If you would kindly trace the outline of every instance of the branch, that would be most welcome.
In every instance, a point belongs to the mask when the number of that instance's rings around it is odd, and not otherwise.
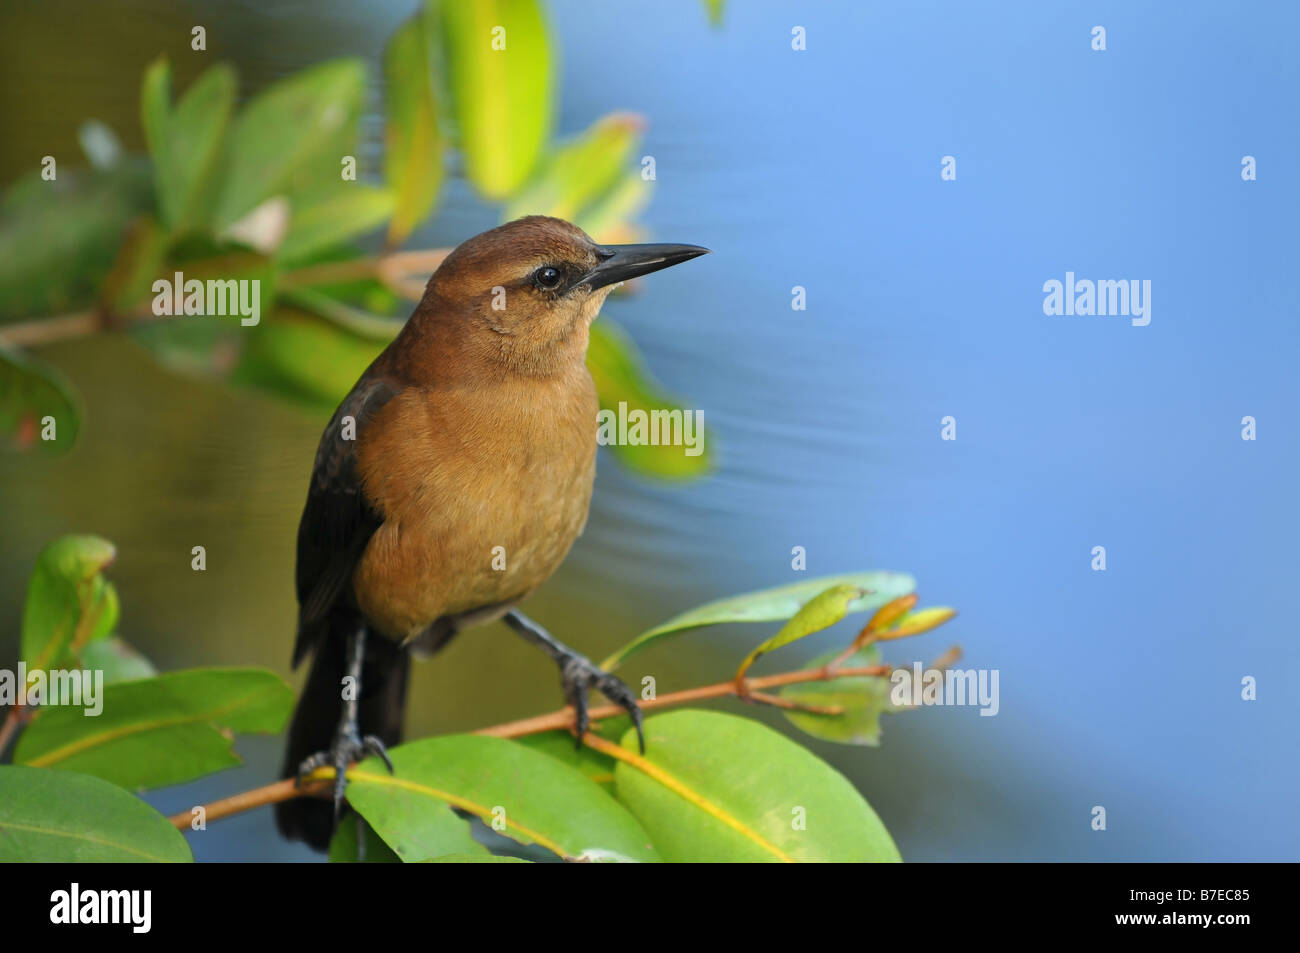
[[[708,699],[733,696],[752,702],[786,707],[785,700],[761,691],[795,684],[849,677],[888,677],[895,667],[887,664],[844,668],[833,663],[814,669],[805,669],[745,680],[742,694],[738,693],[736,681],[731,680],[657,696],[639,703],[644,711]],[[301,784],[290,778],[215,801],[202,807],[206,823],[259,807],[304,796],[326,795],[332,786],[333,770],[322,767]],[[513,738],[555,730],[575,730],[574,709],[566,707],[546,714],[476,730],[473,734],[505,738]],[[592,722],[626,714],[621,706],[609,704],[589,709]],[[190,828],[195,808],[172,816],[170,820],[179,830]],[[960,651],[954,647],[945,656],[950,660]],[[595,747],[594,736],[589,735],[583,740]],[[824,709],[813,709],[825,714],[833,713]]]
[[[421,300],[428,277],[450,253],[450,249],[433,249],[404,251],[308,266],[286,272],[277,279],[278,290],[289,290],[374,277],[399,297],[416,302]],[[34,347],[87,336],[123,322],[136,323],[173,317],[154,315],[149,305],[143,304],[122,314],[113,314],[92,310],[63,315],[42,317],[0,326],[0,347]]]

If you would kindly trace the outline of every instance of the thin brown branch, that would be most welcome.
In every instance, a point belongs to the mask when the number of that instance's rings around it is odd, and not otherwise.
[[[326,791],[333,772],[324,769],[299,787],[293,779],[286,779],[213,802],[203,807],[204,821],[212,821],[255,808],[303,796],[314,796]],[[893,672],[893,666],[884,664],[849,668],[822,667],[788,672],[746,680],[745,697],[750,701],[787,707],[784,699],[767,694],[761,690],[842,677],[883,677]],[[481,729],[471,733],[487,736],[513,738],[555,730],[574,730],[574,709],[567,707],[545,714]],[[735,681],[731,680],[662,695],[641,701],[640,708],[646,710],[738,694]],[[589,709],[592,722],[625,714],[622,707],[610,704]],[[170,817],[172,824],[182,830],[189,829],[196,815],[192,809]],[[824,714],[836,714],[830,711],[820,711]]]
[[[277,278],[277,287],[283,291],[374,277],[396,295],[415,301],[420,301],[429,276],[449,253],[449,248],[404,251],[308,266],[286,272]],[[161,316],[155,315],[146,303],[123,314],[106,314],[93,310],[31,319],[0,326],[0,347],[37,347],[87,336],[121,323],[134,323],[158,320]]]
[[[0,726],[0,761],[2,761],[10,744],[17,736],[23,727],[30,721],[35,711],[20,702],[15,702],[9,709],[3,722]]]

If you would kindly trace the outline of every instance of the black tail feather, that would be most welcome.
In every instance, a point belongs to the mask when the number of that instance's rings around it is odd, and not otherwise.
[[[295,777],[300,763],[308,756],[331,747],[343,709],[342,684],[347,671],[348,637],[363,623],[355,613],[338,609],[330,618],[328,635],[320,641],[290,726],[282,774],[286,777]],[[362,670],[358,710],[360,734],[378,736],[388,747],[400,743],[409,669],[409,652],[378,635],[368,631]],[[327,850],[334,828],[333,804],[327,799],[304,797],[278,803],[275,808],[277,828],[287,839],[304,841],[318,850]]]

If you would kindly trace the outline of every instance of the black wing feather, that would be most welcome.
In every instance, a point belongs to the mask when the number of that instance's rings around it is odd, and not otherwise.
[[[339,406],[324,433],[319,446],[298,533],[296,583],[299,612],[298,632],[293,655],[294,666],[328,634],[330,612],[341,599],[350,598],[349,580],[370,539],[384,520],[365,498],[357,470],[356,444],[363,438],[365,425],[397,391],[387,379],[363,377]],[[343,418],[350,416],[355,420],[355,439],[343,439]]]

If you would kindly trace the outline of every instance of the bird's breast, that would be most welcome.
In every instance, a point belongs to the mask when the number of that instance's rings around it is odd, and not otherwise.
[[[383,408],[380,424],[357,449],[364,492],[385,520],[369,544],[352,580],[358,603],[370,621],[394,639],[412,639],[440,617],[467,614],[484,607],[517,601],[532,592],[558,567],[586,523],[594,476],[597,402],[590,377],[584,369],[579,379],[558,381],[508,380],[491,387],[460,390],[406,390]]]

